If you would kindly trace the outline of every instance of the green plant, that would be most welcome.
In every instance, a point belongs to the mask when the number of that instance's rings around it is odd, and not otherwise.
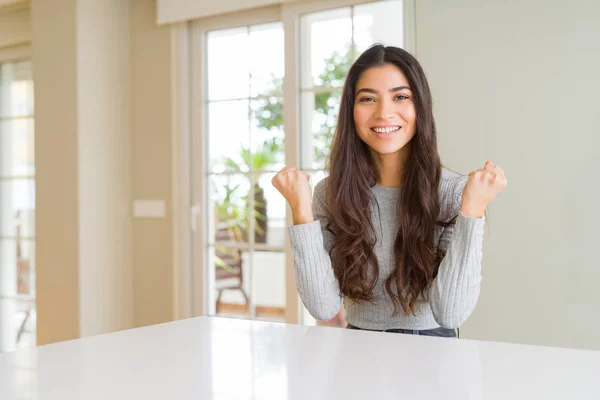
[[[241,241],[243,234],[240,224],[231,222],[243,220],[246,214],[243,206],[239,204],[235,197],[240,185],[238,184],[232,187],[230,184],[224,186],[225,191],[225,195],[222,201],[215,203],[215,218],[217,226],[222,225],[228,229],[228,233],[226,240],[235,241]]]
[[[234,185],[228,184],[223,187],[225,191],[225,195],[221,201],[216,202],[214,207],[216,231],[216,242],[225,242],[232,241],[237,242],[242,241],[244,234],[244,225],[239,223],[246,220],[246,209],[237,194],[240,184]],[[215,265],[231,273],[235,272],[232,266],[238,263],[238,255],[234,249],[226,246],[215,245]],[[218,190],[215,190],[215,196],[219,197]]]

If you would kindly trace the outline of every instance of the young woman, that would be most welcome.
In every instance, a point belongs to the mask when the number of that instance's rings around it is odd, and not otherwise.
[[[430,90],[423,70],[415,58],[400,48],[374,45],[363,53],[352,66],[346,79],[328,167],[329,176],[316,185],[313,198],[307,174],[292,167],[286,167],[274,177],[272,183],[287,200],[292,210],[294,225],[288,228],[293,252],[297,289],[306,308],[318,320],[329,320],[336,316],[343,304],[348,328],[451,337],[456,337],[455,329],[469,317],[476,305],[480,290],[483,231],[486,207],[507,185],[503,170],[488,160],[482,168],[463,176],[443,168],[439,157]]]

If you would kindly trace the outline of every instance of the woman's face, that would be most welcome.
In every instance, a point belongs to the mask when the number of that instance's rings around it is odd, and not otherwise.
[[[416,127],[416,112],[411,90],[407,79],[400,69],[390,63],[382,66],[372,67],[364,71],[357,82],[355,95],[354,110],[354,119],[359,137],[369,146],[371,150],[382,155],[399,153],[415,135]]]

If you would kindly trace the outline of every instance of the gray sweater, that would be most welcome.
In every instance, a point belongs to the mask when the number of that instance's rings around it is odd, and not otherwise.
[[[393,247],[398,229],[396,210],[400,189],[374,186],[371,190],[379,206],[373,203],[370,208],[371,216],[377,237],[375,252],[379,267],[379,278],[374,289],[374,303],[363,301],[358,303],[344,298],[339,289],[339,284],[334,274],[329,253],[332,243],[332,234],[325,229],[328,219],[324,204],[327,178],[316,185],[313,197],[314,222],[288,227],[292,250],[298,292],[305,306],[312,316],[318,320],[327,320],[333,318],[344,303],[347,322],[360,328],[378,330],[397,328],[421,330],[442,327],[453,329],[461,325],[469,317],[476,305],[480,290],[483,235],[485,218],[465,217],[460,211],[462,192],[467,180],[465,176],[443,169],[440,187],[440,220],[445,220],[457,215],[456,224],[450,227],[437,227],[438,246],[446,252],[437,276],[428,289],[428,302],[421,298],[415,306],[415,315],[402,313],[393,317],[393,303],[385,289],[385,281],[395,268]]]

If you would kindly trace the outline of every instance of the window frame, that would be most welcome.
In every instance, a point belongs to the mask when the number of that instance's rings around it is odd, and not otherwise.
[[[208,284],[211,280],[211,271],[207,267],[208,192],[209,174],[206,155],[208,129],[206,107],[208,101],[207,78],[207,36],[210,31],[277,22],[283,22],[284,38],[285,76],[283,91],[283,106],[286,165],[299,165],[300,159],[300,77],[298,64],[300,44],[299,31],[300,17],[304,14],[377,2],[387,0],[313,0],[280,4],[172,25],[172,63],[174,152],[173,156],[175,185],[174,207],[177,212],[174,216],[174,255],[175,315],[181,318],[207,315],[208,303]],[[286,298],[285,321],[289,323],[302,323],[302,304],[296,291],[292,256],[289,240],[285,240],[285,254]],[[404,49],[416,54],[415,0],[403,0],[403,21]],[[294,223],[288,206],[286,213],[286,226]]]
[[[18,45],[10,46],[0,48],[0,64],[27,61],[32,62],[32,49],[31,44],[22,44]],[[36,289],[25,295],[21,294],[7,295],[0,292],[0,300],[5,301],[13,301],[19,303],[25,303],[29,304],[29,308],[35,310],[36,308]],[[35,174],[22,176],[10,175],[0,176],[0,180],[4,181],[21,180],[32,180],[36,184],[36,175]],[[34,235],[20,238],[28,242],[33,243],[35,249],[36,238]],[[36,277],[35,272],[35,266],[30,266],[30,282],[34,282]],[[17,236],[5,235],[0,235],[0,240],[17,240]],[[35,110],[32,114],[16,117],[17,118],[32,118],[35,122]],[[4,117],[3,119],[13,119],[14,117]],[[35,130],[34,132],[34,141],[35,139]]]

